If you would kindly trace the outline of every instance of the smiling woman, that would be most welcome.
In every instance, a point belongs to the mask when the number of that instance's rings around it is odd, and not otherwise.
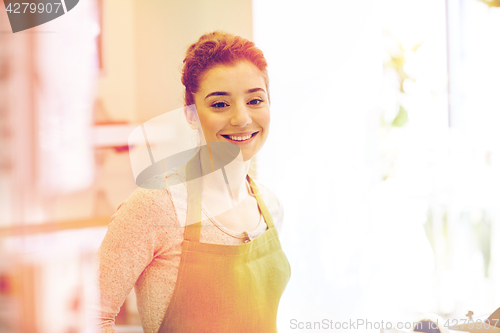
[[[205,142],[230,142],[239,145],[245,161],[250,160],[262,147],[267,139],[270,120],[269,102],[265,80],[259,69],[249,61],[241,60],[235,64],[225,65],[221,64],[214,67],[204,73],[201,78],[201,83],[198,90],[194,95],[196,108],[203,130]],[[191,121],[197,121],[192,107],[188,117]]]
[[[150,183],[166,183],[166,190],[137,189],[119,208],[113,216],[106,236],[99,250],[101,303],[101,325],[104,332],[112,332],[114,317],[133,286],[136,290],[139,313],[145,332],[277,332],[276,318],[280,299],[290,277],[290,266],[280,244],[277,228],[281,227],[283,212],[279,201],[271,191],[248,176],[250,161],[262,148],[268,137],[270,118],[267,64],[262,53],[251,41],[222,32],[214,32],[203,36],[188,49],[184,64],[182,81],[186,89],[184,114],[190,126],[201,134],[201,149],[186,165],[150,179]],[[221,168],[214,168],[219,146],[228,146],[238,149],[238,157]],[[163,188],[154,184],[148,188]]]

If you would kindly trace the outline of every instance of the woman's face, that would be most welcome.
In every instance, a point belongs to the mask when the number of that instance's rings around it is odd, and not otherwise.
[[[201,77],[198,92],[194,94],[196,108],[203,130],[206,142],[230,142],[239,145],[245,161],[250,160],[263,146],[268,136],[270,120],[270,115],[268,95],[264,78],[259,69],[251,63],[246,61],[240,61],[233,65],[218,65],[205,72]]]

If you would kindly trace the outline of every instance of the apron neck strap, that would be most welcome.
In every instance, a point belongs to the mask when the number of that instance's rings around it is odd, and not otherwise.
[[[200,151],[198,154],[189,161],[186,166],[187,204],[187,215],[184,235],[184,239],[195,241],[200,241],[201,225],[201,204],[202,182],[202,174],[200,158]]]
[[[258,205],[259,208],[269,229],[273,228],[274,224],[271,215],[268,210],[262,198],[259,190],[252,178],[248,175],[247,174],[247,179],[249,182],[253,192],[256,198]]]

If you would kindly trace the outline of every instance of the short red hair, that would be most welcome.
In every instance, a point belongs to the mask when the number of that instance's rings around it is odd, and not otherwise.
[[[220,31],[216,31],[201,36],[198,41],[190,46],[187,51],[182,72],[182,82],[185,87],[185,106],[194,104],[194,95],[197,91],[199,86],[199,79],[204,72],[219,64],[228,65],[232,65],[239,61],[248,61],[255,65],[262,73],[265,80],[266,88],[269,95],[269,81],[267,69],[267,62],[261,50],[255,46],[253,42],[239,36]]]

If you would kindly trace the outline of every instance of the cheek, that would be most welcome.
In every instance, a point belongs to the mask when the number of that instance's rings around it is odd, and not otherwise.
[[[215,135],[216,132],[220,130],[220,126],[217,117],[211,116],[207,116],[207,114],[203,112],[199,112],[199,115],[200,121],[206,135]]]
[[[262,138],[263,140],[262,145],[266,141],[269,135],[270,121],[270,111],[266,111],[261,113],[255,118],[254,119],[259,125],[263,130],[263,136]]]
[[[258,121],[261,126],[265,129],[268,129],[270,124],[270,114],[269,110],[266,111],[261,113],[258,117]]]

